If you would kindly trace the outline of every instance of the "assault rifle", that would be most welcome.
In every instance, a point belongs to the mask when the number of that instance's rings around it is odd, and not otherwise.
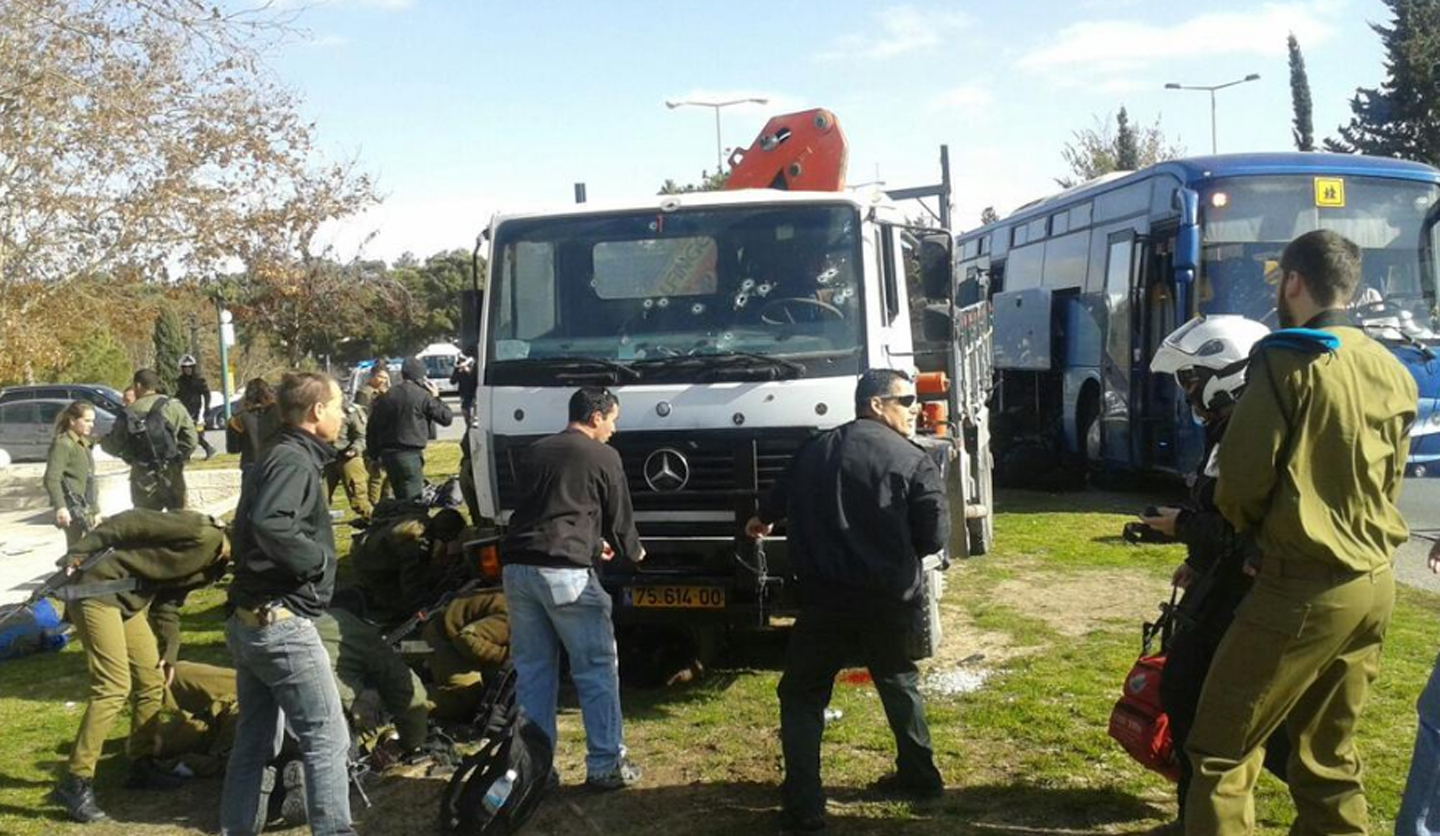
[[[63,588],[71,584],[76,577],[80,576],[114,553],[115,549],[111,547],[82,556],[67,555],[58,571],[50,576],[35,589],[23,603],[0,609],[0,627],[22,614],[28,611],[42,599],[53,596],[65,598],[61,592]],[[123,585],[123,589],[119,586],[110,591],[122,591],[135,588],[132,580],[127,579],[117,582],[104,582]],[[104,584],[88,585],[98,587]]]
[[[72,519],[72,524],[79,522],[82,537],[88,535],[93,528],[90,505],[87,499],[73,490],[67,483],[62,480],[61,488],[64,501]]]
[[[477,578],[469,581],[440,595],[432,604],[418,611],[388,633],[382,635],[382,641],[389,646],[395,647],[437,613],[442,613],[452,600],[480,588],[482,580]]]

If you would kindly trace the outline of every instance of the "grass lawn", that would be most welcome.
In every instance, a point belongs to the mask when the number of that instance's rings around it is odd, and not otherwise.
[[[872,798],[864,787],[891,767],[893,746],[872,686],[837,683],[833,705],[844,714],[827,728],[823,760],[834,834],[894,832],[1139,833],[1164,825],[1174,817],[1173,787],[1132,763],[1104,733],[1109,712],[1138,649],[1140,620],[1155,613],[1180,552],[1176,547],[1129,547],[1116,537],[1129,509],[1149,504],[1145,497],[1108,494],[1058,495],[1002,494],[994,554],[956,567],[947,575],[945,649],[928,667],[928,675],[963,673],[984,685],[968,693],[931,693],[927,708],[940,765],[950,788],[941,802],[922,809]],[[772,832],[781,769],[775,689],[783,635],[744,639],[705,679],[686,687],[625,693],[627,746],[646,774],[638,789],[596,796],[572,785],[583,777],[583,731],[573,706],[562,714],[559,765],[568,784],[546,802],[527,834]],[[42,801],[70,746],[86,691],[83,655],[75,649],[3,664],[0,674],[0,834],[204,833],[216,830],[219,781],[206,781],[172,794],[136,794],[122,790],[124,723],[118,725],[98,775],[99,798],[117,822],[88,828],[70,825]],[[1407,768],[1415,725],[1413,702],[1428,675],[1440,642],[1440,597],[1403,589],[1387,642],[1382,670],[1360,730],[1374,830],[1389,832]],[[356,809],[362,834],[430,833],[443,780],[409,774],[385,777],[372,788],[373,809]],[[193,594],[187,609],[185,658],[225,662],[219,590]],[[1261,779],[1256,811],[1263,832],[1283,833],[1292,815],[1287,793],[1268,776]],[[459,454],[447,443],[430,456],[431,474],[453,473]]]

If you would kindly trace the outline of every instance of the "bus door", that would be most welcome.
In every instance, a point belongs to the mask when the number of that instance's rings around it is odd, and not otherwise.
[[[1104,287],[1105,305],[1105,324],[1104,347],[1101,363],[1102,388],[1099,406],[1099,437],[1101,462],[1126,469],[1132,465],[1130,416],[1133,340],[1132,318],[1137,239],[1134,230],[1128,229],[1113,233],[1108,237]],[[1080,430],[1089,435],[1088,427]]]
[[[1150,363],[1166,336],[1179,326],[1179,301],[1173,275],[1173,252],[1169,242],[1174,239],[1155,234],[1142,248],[1141,268],[1136,278],[1136,319],[1139,324],[1136,339],[1132,409],[1135,427],[1136,464],[1142,467],[1174,468],[1177,464],[1175,430],[1176,426],[1175,387],[1169,375],[1159,375],[1150,371]]]

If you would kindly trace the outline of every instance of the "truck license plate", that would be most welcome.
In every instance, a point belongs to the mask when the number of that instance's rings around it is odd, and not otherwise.
[[[655,608],[697,608],[708,609],[723,608],[725,604],[725,589],[720,587],[658,586],[628,587],[625,594],[626,602],[632,607]]]

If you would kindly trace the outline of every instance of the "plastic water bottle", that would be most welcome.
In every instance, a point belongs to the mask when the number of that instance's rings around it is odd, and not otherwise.
[[[509,769],[490,786],[483,798],[482,805],[490,814],[495,815],[506,802],[512,791],[518,774],[515,769]]]

